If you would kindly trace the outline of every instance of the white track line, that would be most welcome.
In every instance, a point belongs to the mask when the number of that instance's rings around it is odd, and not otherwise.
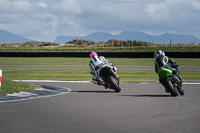
[[[2,97],[3,101],[0,101],[0,104],[1,103],[9,102],[20,101],[24,101],[34,99],[45,98],[52,97],[60,95],[63,95],[71,92],[72,90],[70,88],[64,87],[57,87],[58,89],[58,91],[55,90],[42,88],[36,89],[33,91],[37,91],[39,94],[41,90],[42,93],[45,93],[44,91],[46,91],[46,93],[50,93],[54,93],[56,94],[51,94],[47,95],[49,94],[45,95],[46,94],[40,95],[30,91],[21,92],[19,93],[9,94],[5,95],[5,96],[0,96],[0,100],[1,100],[1,97]],[[59,93],[59,92],[62,88],[64,91]],[[56,86],[53,87],[56,88]]]
[[[1,99],[1,97],[3,97],[2,99],[6,101],[1,101],[0,102],[1,103],[10,102],[19,101],[23,101],[33,99],[45,98],[50,97],[66,94],[71,92],[72,90],[70,88],[64,87],[54,86],[51,88],[58,88],[54,90],[55,89],[47,89],[43,88],[35,89],[35,91],[46,91],[48,93],[53,92],[51,93],[55,92],[55,94],[40,95],[32,92],[31,91],[19,92],[21,93],[8,94],[5,96],[0,95],[0,101]],[[72,83],[91,83],[88,81],[62,81],[46,80],[14,80],[12,81],[25,82],[33,82],[31,83],[38,82],[55,82]],[[157,82],[128,82],[130,83],[147,84],[160,84]],[[191,85],[200,85],[200,83],[191,83],[185,82],[182,84]],[[5,98],[8,97],[8,99]],[[16,99],[14,98],[15,96],[16,98]],[[63,90],[65,91],[62,91]]]
[[[63,83],[90,83],[90,81],[63,81],[49,80],[14,80],[12,81],[25,82],[30,82],[34,83],[35,82],[53,82],[54,83],[55,82],[60,83],[58,82]]]
[[[14,80],[12,81],[23,82],[28,82],[32,83],[39,82],[45,82],[60,83],[90,83],[90,81],[63,81],[49,80]],[[123,82],[126,83],[131,83],[146,84],[152,84],[150,83],[157,84],[161,84],[158,82]],[[200,83],[195,83],[183,82],[183,84],[195,85],[199,85]],[[122,81],[121,83],[123,83]]]
[[[196,85],[200,85],[200,83],[192,83],[184,82],[183,84]]]

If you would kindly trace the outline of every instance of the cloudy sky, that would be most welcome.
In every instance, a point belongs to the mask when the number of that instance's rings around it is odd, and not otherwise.
[[[154,35],[159,35],[168,32],[173,33],[194,35],[200,39],[200,0],[0,0],[0,30],[5,30],[22,36],[31,39],[41,41],[54,41],[58,35],[71,36],[81,36],[90,34],[96,32],[105,32],[113,34],[118,34],[123,31],[140,31]]]

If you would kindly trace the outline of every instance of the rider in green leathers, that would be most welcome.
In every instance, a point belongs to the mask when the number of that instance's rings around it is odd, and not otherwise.
[[[157,50],[154,54],[155,62],[155,72],[158,73],[158,69],[161,67],[163,67],[170,70],[171,71],[173,71],[171,72],[179,77],[179,71],[176,69],[178,66],[175,61],[164,55],[166,54],[162,51],[160,49],[158,52]],[[160,83],[163,84],[163,80],[159,79]],[[182,86],[177,88],[179,89],[177,90],[182,90]],[[167,90],[166,88],[166,92],[170,92]]]

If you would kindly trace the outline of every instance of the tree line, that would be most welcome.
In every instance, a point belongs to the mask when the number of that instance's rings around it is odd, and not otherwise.
[[[95,46],[93,45],[100,46],[109,46],[118,47],[137,46],[151,46],[156,44],[149,42],[138,41],[134,40],[128,40],[130,39],[126,40],[127,41],[121,40],[111,39],[105,42],[103,41],[95,42],[90,40],[78,39],[75,39],[71,40],[65,43],[68,44],[69,44],[77,46]]]

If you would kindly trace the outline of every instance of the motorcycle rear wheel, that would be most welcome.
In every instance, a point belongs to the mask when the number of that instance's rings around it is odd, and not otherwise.
[[[108,76],[107,79],[108,84],[110,85],[111,89],[112,89],[116,90],[114,91],[118,93],[122,90],[121,89],[117,83],[112,76]]]
[[[167,89],[170,93],[171,95],[175,97],[178,96],[178,91],[177,93],[176,87],[175,89],[172,83],[170,78],[165,78],[164,81]]]

